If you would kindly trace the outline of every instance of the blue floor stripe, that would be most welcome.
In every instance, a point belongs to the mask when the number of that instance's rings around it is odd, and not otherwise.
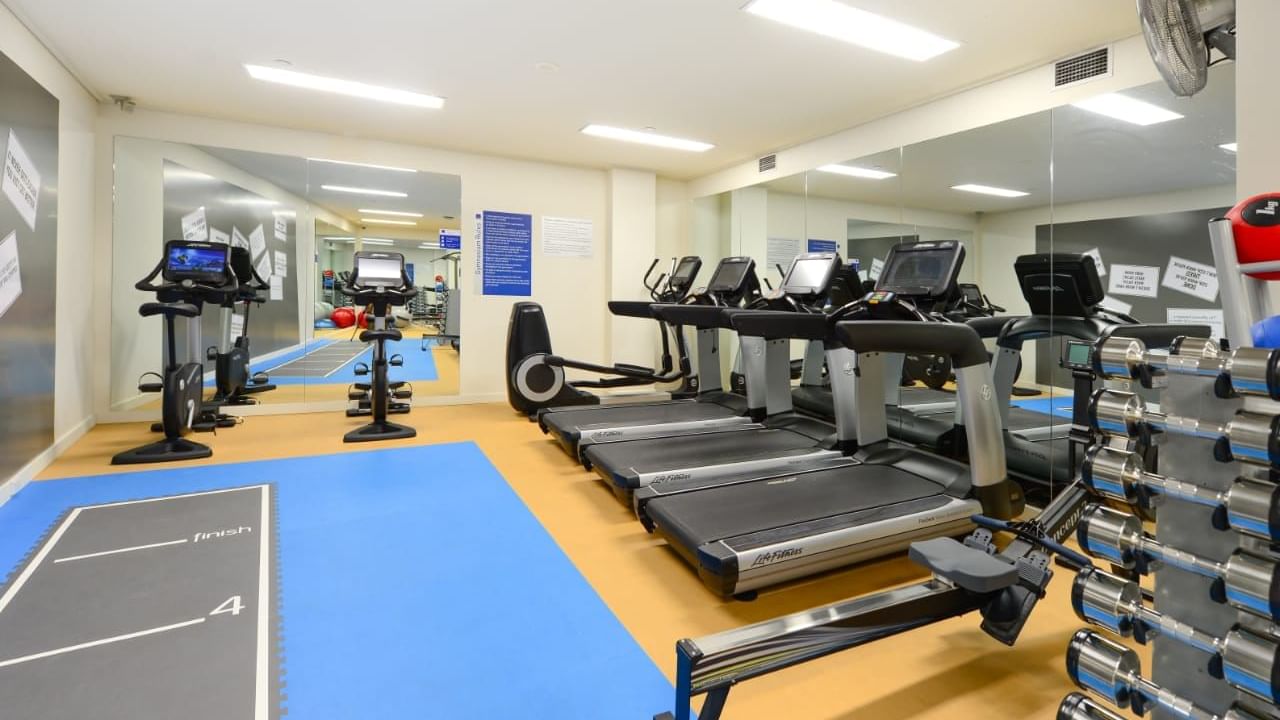
[[[1035,412],[1046,414],[1052,412],[1055,417],[1072,420],[1073,400],[1071,396],[1056,396],[1058,397],[1014,400],[1011,405]]]
[[[673,689],[479,449],[470,443],[192,468],[182,468],[32,483],[0,510],[0,568],[16,567],[57,517],[70,506],[188,492],[269,481],[277,488],[284,653],[288,716],[307,718],[578,718],[634,720],[670,705]]]
[[[269,372],[272,368],[277,367],[297,359],[308,353],[315,351],[334,341],[326,339],[314,339],[290,351],[266,360],[251,361],[250,369],[251,373],[264,372]],[[216,379],[211,377],[204,382],[204,387],[214,387]],[[210,372],[210,366],[206,364],[206,372]]]

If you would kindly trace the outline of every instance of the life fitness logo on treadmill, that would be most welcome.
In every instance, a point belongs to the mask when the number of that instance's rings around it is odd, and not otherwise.
[[[803,548],[793,548],[789,549],[771,551],[760,554],[754,561],[751,567],[753,568],[772,564],[780,561],[787,560],[800,556],[803,552]]]
[[[988,384],[983,384],[980,391],[980,396],[983,401],[988,401],[992,399],[993,394],[992,387]]]
[[[851,361],[845,363],[842,369],[844,374],[847,376],[851,376],[856,373],[856,369],[855,364]]]

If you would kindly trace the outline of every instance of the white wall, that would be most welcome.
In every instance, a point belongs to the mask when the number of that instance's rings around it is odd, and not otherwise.
[[[54,447],[11,478],[0,478],[0,503],[16,491],[94,423],[92,369],[95,364],[94,339],[96,330],[91,311],[96,302],[88,291],[93,285],[93,267],[102,265],[104,258],[96,257],[93,239],[94,189],[94,138],[97,106],[96,101],[45,47],[0,3],[0,49],[59,100],[58,233],[57,270]]]
[[[505,331],[513,302],[531,299],[544,305],[557,353],[599,363],[609,358],[605,300],[608,296],[609,188],[607,174],[603,171],[439,150],[415,146],[143,110],[127,114],[105,105],[98,118],[97,183],[98,208],[94,236],[99,257],[111,258],[111,157],[114,137],[120,135],[306,157],[325,157],[360,162],[411,167],[461,176],[464,247],[461,376],[461,401],[496,401],[505,398]],[[534,214],[533,298],[478,296],[472,273],[475,215],[485,209]],[[596,251],[591,259],[546,257],[541,254],[541,215],[588,219],[594,223]],[[109,326],[110,263],[98,269],[97,322]],[[94,343],[97,356],[106,357],[110,353],[107,332]]]
[[[614,169],[609,171],[609,242],[607,246],[609,273],[608,299],[623,301],[643,300],[647,297],[643,274],[657,255],[657,180],[654,173],[634,170]],[[657,337],[650,322],[608,314],[610,361],[616,363],[650,364],[658,353]]]

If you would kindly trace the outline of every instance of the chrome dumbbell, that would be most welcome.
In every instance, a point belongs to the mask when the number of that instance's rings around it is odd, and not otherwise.
[[[1211,657],[1208,666],[1211,675],[1225,680],[1233,686],[1273,703],[1280,701],[1280,694],[1276,691],[1277,671],[1280,666],[1280,647],[1275,642],[1246,630],[1234,629],[1222,637],[1217,637],[1144,606],[1139,584],[1090,566],[1080,573],[1073,584],[1072,605],[1079,618],[1119,635],[1134,638],[1145,645],[1157,634],[1205,652]]]
[[[1111,499],[1146,509],[1152,508],[1160,497],[1168,497],[1213,508],[1213,526],[1222,530],[1232,530],[1273,543],[1280,542],[1280,485],[1239,477],[1227,490],[1219,491],[1144,470],[1142,455],[1106,446],[1096,446],[1089,451],[1081,467],[1081,481],[1095,492]]]
[[[1151,563],[1161,563],[1213,579],[1212,600],[1223,602],[1272,621],[1280,620],[1280,574],[1274,561],[1240,551],[1235,552],[1226,562],[1218,562],[1162,544],[1145,534],[1137,517],[1102,506],[1094,505],[1086,511],[1077,528],[1077,539],[1082,549],[1089,555],[1106,560],[1118,566],[1145,574],[1151,570]]]
[[[1222,398],[1243,395],[1260,396],[1280,400],[1280,351],[1260,348],[1240,348],[1229,352],[1223,351],[1215,341],[1202,338],[1182,338],[1171,347],[1168,353],[1150,352],[1140,340],[1112,336],[1099,341],[1093,353],[1095,369],[1101,377],[1112,379],[1120,378],[1136,380],[1151,388],[1153,378],[1163,374],[1187,375],[1215,378],[1215,393]]]
[[[1091,426],[1096,432],[1149,441],[1152,434],[1165,433],[1215,440],[1214,457],[1223,463],[1234,460],[1263,465],[1280,464],[1280,417],[1240,411],[1227,423],[1208,422],[1193,418],[1171,415],[1151,409],[1141,397],[1132,393],[1108,389],[1095,391],[1091,399],[1088,413]]]
[[[1174,716],[1191,720],[1262,720],[1259,716],[1238,706],[1221,715],[1210,712],[1142,677],[1140,660],[1136,652],[1089,630],[1080,630],[1074,636],[1068,648],[1067,671],[1073,682],[1079,687],[1094,693],[1118,707],[1127,708],[1140,715],[1157,708],[1167,709]],[[1106,715],[1072,714],[1063,715],[1064,709],[1088,711],[1089,706],[1076,702],[1068,709],[1070,697],[1060,706],[1058,717],[1079,720],[1087,718],[1111,718]]]

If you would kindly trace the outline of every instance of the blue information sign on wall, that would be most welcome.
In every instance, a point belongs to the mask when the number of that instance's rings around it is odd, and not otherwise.
[[[482,291],[484,295],[531,296],[532,215],[486,211],[482,215],[482,248],[483,258]]]
[[[839,246],[837,241],[814,239],[809,239],[807,245],[807,252],[811,253],[824,252],[839,252]]]
[[[461,250],[462,235],[460,230],[442,229],[439,232],[439,245],[441,249]]]

